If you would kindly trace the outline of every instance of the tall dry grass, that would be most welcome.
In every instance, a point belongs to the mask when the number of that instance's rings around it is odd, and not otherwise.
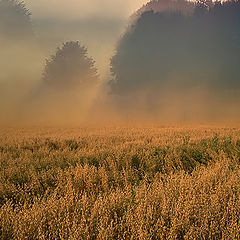
[[[240,239],[240,128],[198,127],[165,127],[155,126],[91,128],[68,128],[63,129],[51,128],[0,129],[0,239],[6,239]]]

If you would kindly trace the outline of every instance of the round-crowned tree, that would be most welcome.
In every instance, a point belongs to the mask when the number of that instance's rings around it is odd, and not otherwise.
[[[95,61],[87,55],[87,48],[83,46],[82,47],[78,41],[71,41],[63,44],[62,48],[57,48],[57,53],[48,60],[46,62],[45,68],[43,76],[43,80],[44,84],[52,88],[62,90],[69,90],[79,86],[83,86],[90,85],[96,83],[98,77],[97,70],[95,66]]]
[[[30,11],[26,8],[25,4],[23,1],[13,0],[1,0],[0,3],[0,38],[6,38],[8,41],[12,39],[14,40],[25,39],[34,36],[33,31],[33,29],[31,19],[31,15]]]

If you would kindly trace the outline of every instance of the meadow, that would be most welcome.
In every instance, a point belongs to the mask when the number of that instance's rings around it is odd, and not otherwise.
[[[191,126],[186,127],[150,125],[136,126],[122,126],[70,128],[33,127],[29,128],[0,128],[0,239],[184,239],[240,239],[240,128],[236,127],[202,126]]]

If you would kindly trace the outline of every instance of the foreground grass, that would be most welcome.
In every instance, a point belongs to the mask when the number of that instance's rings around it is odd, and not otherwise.
[[[41,128],[23,129],[2,129],[0,139],[0,239],[6,239],[240,239],[240,128],[209,128],[205,127],[189,128],[176,128],[152,126],[144,127],[127,127],[68,129]]]

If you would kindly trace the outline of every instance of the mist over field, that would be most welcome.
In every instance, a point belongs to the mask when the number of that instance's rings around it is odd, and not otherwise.
[[[181,0],[24,0],[0,0],[0,240],[32,239],[101,240],[132,239],[151,240],[240,239],[240,57],[240,0],[229,0],[220,2],[208,0],[191,1]]]
[[[14,0],[0,0],[0,108],[0,124],[65,124],[131,122],[190,123],[237,123],[240,118],[240,72],[239,68],[240,52],[240,1],[215,2],[208,1],[190,2],[182,0],[170,1],[166,0],[150,1],[114,1],[105,0],[92,2],[88,1],[32,1],[19,2]]]

